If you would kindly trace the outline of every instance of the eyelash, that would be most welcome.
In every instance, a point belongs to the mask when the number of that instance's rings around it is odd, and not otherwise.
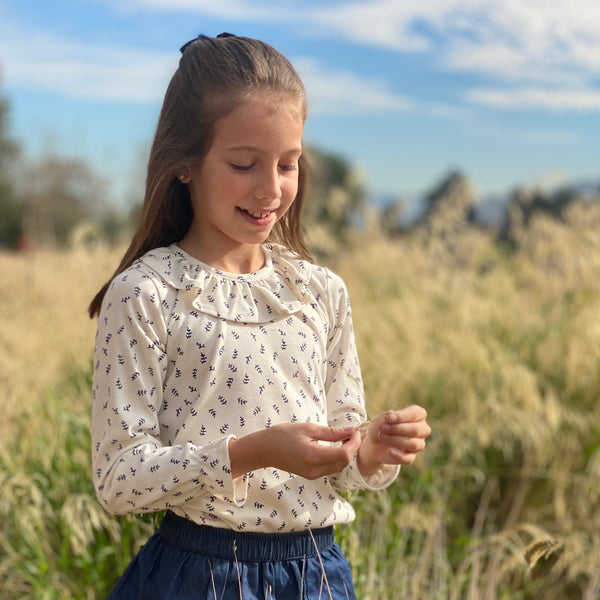
[[[246,165],[241,165],[233,163],[230,163],[230,165],[235,171],[239,171],[244,172],[251,170],[254,164]],[[297,164],[292,165],[280,165],[278,167],[284,171],[296,171],[298,168]]]

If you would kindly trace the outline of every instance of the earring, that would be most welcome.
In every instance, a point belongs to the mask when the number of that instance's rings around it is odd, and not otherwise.
[[[177,177],[183,182],[185,180],[186,176],[183,174],[181,174]]]

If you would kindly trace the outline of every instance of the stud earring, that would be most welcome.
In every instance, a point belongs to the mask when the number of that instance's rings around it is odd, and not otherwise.
[[[178,177],[180,180],[181,181],[183,182],[185,178],[185,175],[184,174],[180,174]]]

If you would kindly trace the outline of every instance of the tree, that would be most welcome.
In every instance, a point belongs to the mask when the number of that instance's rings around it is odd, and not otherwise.
[[[517,188],[511,193],[506,206],[504,217],[498,232],[498,241],[510,247],[518,246],[522,238],[527,232],[533,219],[538,215],[544,215],[559,221],[564,220],[563,215],[571,205],[581,200],[580,196],[574,188],[567,186],[550,193],[537,186],[533,189]]]
[[[403,231],[403,225],[402,220],[404,216],[404,206],[401,200],[391,200],[381,209],[379,223],[381,230],[384,233],[390,238],[399,234]]]
[[[433,238],[451,241],[465,229],[473,220],[476,197],[472,186],[467,177],[459,171],[453,171],[446,175],[424,198],[424,212],[418,223],[425,235]]]
[[[27,168],[27,180],[24,184],[23,197],[26,233],[38,244],[65,245],[69,240],[70,234],[78,224],[87,219],[101,221],[107,210],[106,195],[106,182],[92,171],[84,161],[77,159],[48,156]]]
[[[15,161],[18,155],[18,147],[15,142],[10,139],[8,132],[9,103],[0,93],[0,246],[14,248],[22,234],[22,210],[15,191],[14,184]]]
[[[309,171],[308,195],[304,212],[311,244],[318,251],[325,253],[338,245],[348,242],[350,233],[362,216],[365,198],[365,191],[359,176],[346,159],[340,156],[323,152],[311,147],[307,152]]]

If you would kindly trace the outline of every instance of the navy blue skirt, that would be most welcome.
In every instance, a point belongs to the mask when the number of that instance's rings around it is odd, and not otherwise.
[[[109,597],[112,600],[356,600],[350,567],[341,550],[335,542],[333,527],[289,533],[267,533],[241,532],[198,525],[168,512],[159,528],[128,566]]]

